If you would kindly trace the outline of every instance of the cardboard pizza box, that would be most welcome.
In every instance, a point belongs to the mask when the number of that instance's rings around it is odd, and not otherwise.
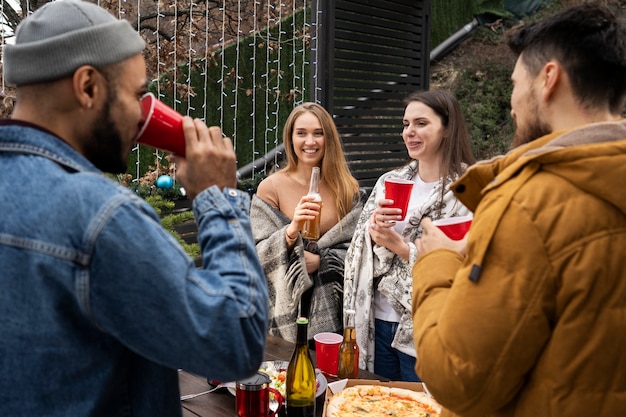
[[[366,379],[343,379],[328,384],[326,389],[323,413],[321,417],[326,417],[326,413],[327,405],[333,395],[339,392],[345,388],[357,385],[378,385],[382,386],[407,389],[419,392],[425,392],[424,387],[422,383],[418,382],[390,381],[385,381]]]

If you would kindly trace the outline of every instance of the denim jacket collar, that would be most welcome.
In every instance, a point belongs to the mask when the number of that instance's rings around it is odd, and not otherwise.
[[[25,121],[10,119],[0,120],[0,126],[3,127],[3,134],[0,138],[0,152],[14,152],[18,153],[38,155],[54,161],[70,170],[74,171],[101,172],[94,165],[75,149],[61,138],[48,130],[37,125]],[[32,134],[24,135],[24,128],[34,129]]]

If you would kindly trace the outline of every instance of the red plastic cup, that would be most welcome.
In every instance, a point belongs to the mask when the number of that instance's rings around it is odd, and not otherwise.
[[[137,136],[137,142],[146,145],[181,156],[185,156],[185,139],[182,124],[183,116],[159,100],[151,93],[147,93],[141,99],[141,103],[145,117],[145,121]]]
[[[385,198],[393,200],[394,203],[387,207],[398,208],[402,210],[401,216],[403,221],[406,216],[409,201],[414,183],[410,180],[391,178],[385,179]]]
[[[336,333],[326,332],[315,334],[314,338],[316,350],[317,367],[327,376],[333,377],[337,376],[338,367],[339,349],[344,336]]]
[[[472,222],[472,216],[458,216],[456,217],[445,218],[433,221],[432,223],[444,232],[450,239],[455,240],[461,240],[469,230]]]

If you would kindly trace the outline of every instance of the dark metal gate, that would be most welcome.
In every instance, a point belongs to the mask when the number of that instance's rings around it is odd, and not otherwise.
[[[353,174],[363,187],[371,187],[382,173],[404,164],[409,159],[400,134],[402,129],[403,99],[412,91],[428,88],[429,70],[430,0],[319,0],[312,5],[313,26],[317,32],[312,46],[314,56],[311,71],[314,100],[320,103],[333,115],[344,144],[344,148]]]

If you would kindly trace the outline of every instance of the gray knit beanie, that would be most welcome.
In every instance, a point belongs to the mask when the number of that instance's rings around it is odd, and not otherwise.
[[[17,28],[14,45],[7,44],[4,48],[4,78],[7,83],[18,85],[31,84],[59,79],[72,74],[78,68],[83,65],[91,65],[101,67],[123,61],[142,51],[145,47],[145,42],[126,20],[118,20],[106,10],[92,3],[79,0],[58,0],[46,4],[22,21]]]

